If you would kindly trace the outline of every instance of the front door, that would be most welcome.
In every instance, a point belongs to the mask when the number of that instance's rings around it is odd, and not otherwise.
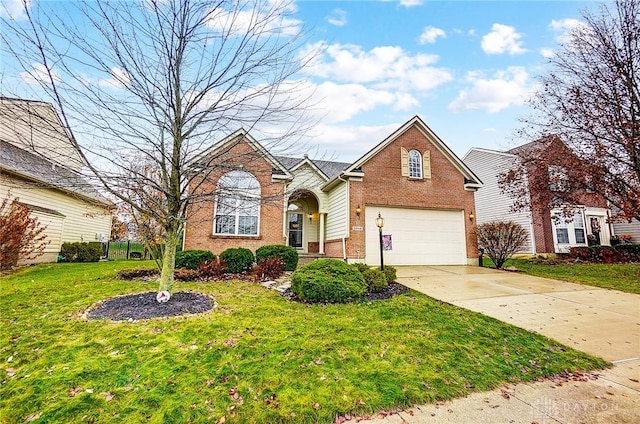
[[[289,215],[288,234],[289,246],[299,249],[303,248],[303,220],[304,215],[301,213],[290,213]]]

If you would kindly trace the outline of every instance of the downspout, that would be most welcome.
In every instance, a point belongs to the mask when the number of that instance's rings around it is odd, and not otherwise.
[[[346,180],[342,179],[341,175],[338,175],[338,179],[342,181],[346,184],[346,195],[347,199],[346,204],[346,224],[345,233],[342,238],[343,261],[347,262],[346,245],[346,240],[349,236],[349,226],[350,222],[349,213],[349,205],[350,201],[349,188],[348,179]]]

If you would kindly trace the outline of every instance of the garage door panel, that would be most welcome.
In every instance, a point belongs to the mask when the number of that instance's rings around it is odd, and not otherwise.
[[[366,262],[373,265],[379,265],[379,235],[375,220],[379,211],[385,220],[383,234],[392,236],[392,250],[384,252],[385,263],[391,265],[455,265],[466,264],[466,246],[464,220],[463,211],[410,209],[379,207],[366,207],[367,224],[366,229]]]

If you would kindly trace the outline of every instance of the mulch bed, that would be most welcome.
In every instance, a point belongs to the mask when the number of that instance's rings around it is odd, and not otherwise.
[[[207,295],[197,293],[185,292],[178,292],[173,294],[168,302],[164,303],[160,303],[156,301],[157,292],[149,292],[145,293],[135,294],[115,297],[104,301],[96,307],[88,311],[86,317],[91,320],[96,319],[109,319],[117,321],[132,321],[160,317],[178,316],[192,314],[197,314],[212,310],[215,306],[215,302],[213,298]]]

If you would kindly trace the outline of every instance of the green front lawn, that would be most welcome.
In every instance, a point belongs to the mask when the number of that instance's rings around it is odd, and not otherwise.
[[[112,423],[255,422],[330,422],[343,413],[373,414],[377,411],[463,396],[469,392],[489,389],[507,382],[529,381],[565,370],[605,368],[608,363],[542,337],[482,315],[445,304],[414,292],[388,300],[344,305],[311,306],[288,301],[276,293],[251,283],[177,283],[175,291],[195,291],[214,295],[220,306],[212,312],[198,316],[147,320],[137,322],[81,321],[78,314],[93,304],[114,295],[156,290],[156,283],[130,282],[115,279],[115,270],[146,263],[109,262],[93,264],[57,264],[32,267],[1,279],[0,359],[3,363],[0,402],[0,422]]]
[[[511,259],[506,263],[505,267],[512,266],[531,275],[556,279],[610,289],[620,290],[629,293],[635,293],[640,294],[640,264],[610,264],[566,263],[550,265],[546,264],[538,264],[528,260],[520,259]]]

